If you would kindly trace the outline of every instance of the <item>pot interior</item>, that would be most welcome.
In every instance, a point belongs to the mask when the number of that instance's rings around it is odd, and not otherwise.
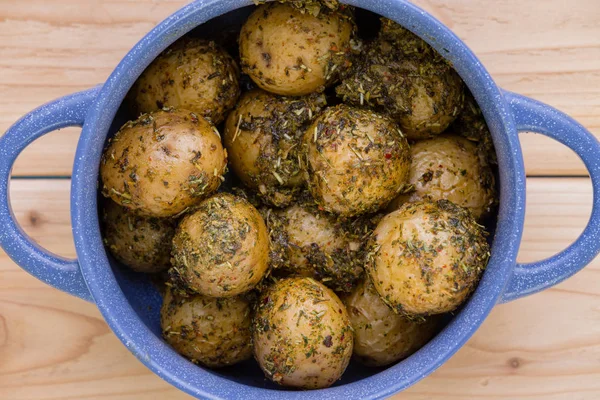
[[[158,339],[162,341],[160,322],[160,310],[162,302],[161,289],[161,282],[157,279],[144,274],[134,272],[120,264],[107,252],[112,271],[124,295],[139,318]],[[255,6],[246,6],[213,19],[191,31],[188,35],[215,40],[229,51],[231,55],[238,58],[237,33]],[[287,390],[267,380],[255,361],[250,360],[237,365],[217,370],[205,370],[210,373],[236,382],[255,387],[282,390]],[[376,36],[380,26],[379,15],[366,10],[356,8],[356,16],[361,38],[368,40]],[[333,386],[338,386],[361,380],[391,367],[377,368],[368,368],[354,361],[350,365],[340,381],[336,382]],[[136,117],[129,112],[124,102],[119,109],[111,126],[107,139],[113,136],[123,124]],[[226,190],[237,183],[237,179],[229,172],[220,190]],[[490,242],[494,236],[496,225],[495,217],[486,224],[490,234],[488,238]],[[450,322],[454,316],[448,314],[446,323]],[[102,197],[98,192],[98,204],[102,203]],[[496,182],[500,181],[495,167]],[[182,362],[190,362],[182,358]],[[242,78],[242,85],[250,83],[245,83]],[[454,314],[460,313],[460,308]],[[222,132],[222,125],[218,128]]]

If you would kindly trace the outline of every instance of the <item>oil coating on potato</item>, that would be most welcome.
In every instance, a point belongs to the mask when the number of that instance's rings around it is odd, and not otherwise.
[[[399,314],[424,316],[449,312],[454,310],[463,303],[475,288],[487,264],[489,253],[489,247],[485,239],[485,233],[468,211],[446,200],[442,200],[435,202],[425,201],[405,204],[398,210],[388,215],[381,220],[374,232],[366,265],[366,269],[377,291],[383,300]]]
[[[307,130],[304,136],[302,152],[303,165],[308,187],[315,200],[324,210],[347,217],[374,212],[385,206],[402,191],[407,182],[410,165],[410,156],[408,143],[395,123],[388,118],[368,110],[339,105],[324,111]]]
[[[325,388],[336,382],[344,372],[351,358],[353,345],[352,329],[345,307],[336,295],[322,284],[310,278],[291,278],[278,281],[260,295],[253,324],[254,356],[267,377],[279,385],[305,389]]]
[[[185,38],[178,41],[157,57],[136,82],[129,95],[129,102],[136,113],[146,113],[170,107],[187,109],[211,121],[216,125],[223,121],[227,112],[235,105],[240,93],[240,89],[238,81],[239,69],[232,57],[223,49],[213,42],[195,38]]]
[[[480,220],[490,213],[496,200],[495,180],[489,164],[481,164],[486,161],[479,158],[477,146],[468,140],[458,136],[450,135],[445,135],[436,138],[420,141],[411,146],[412,161],[409,182],[416,188],[413,192],[401,195],[389,205],[391,209],[397,209],[406,201],[416,201],[425,199],[436,200],[446,199],[469,210],[476,219]]]
[[[425,42],[396,23],[384,18],[382,22],[382,30],[378,39],[372,44],[355,64],[351,72],[336,89],[338,95],[345,102],[357,105],[371,107],[381,112],[390,114],[399,124],[404,134],[410,139],[422,139],[442,133],[456,118],[463,108],[464,98],[463,82],[451,66]]]
[[[244,94],[236,108],[228,117],[225,127],[224,142],[229,154],[231,168],[245,185],[258,192],[262,198],[271,204],[280,207],[289,204],[305,183],[300,170],[299,159],[300,142],[304,131],[326,104],[325,95],[319,95],[295,98],[282,97],[257,89]]]
[[[377,367],[385,366],[406,358],[411,355],[427,343],[436,333],[440,324],[439,317],[434,316],[425,318],[409,318],[397,314],[387,305],[383,302],[371,283],[368,279],[363,279],[349,295],[343,296],[342,300],[346,306],[354,332],[354,357],[367,366]]]
[[[362,238],[368,236],[370,227],[367,221],[343,221],[330,214],[322,213],[315,206],[305,203],[294,205],[282,210],[270,210],[267,214],[267,223],[271,238],[271,263],[277,275],[297,275],[314,277],[336,291],[350,291],[363,272],[363,247],[361,243]]]
[[[200,295],[186,296],[178,295],[168,288],[165,295],[161,312],[161,325],[163,336],[167,342],[179,353],[193,362],[201,364],[211,368],[217,368],[232,365],[250,358],[252,354],[251,331],[251,306],[248,300],[243,296],[221,299],[205,297]]]
[[[143,115],[139,118],[124,125],[110,142],[103,155],[100,170],[103,185],[102,193],[119,204],[146,216],[165,217],[174,216],[188,210],[219,188],[227,163],[227,153],[222,147],[219,133],[208,121],[190,111],[169,109]]]
[[[176,223],[175,219],[147,217],[140,216],[109,200],[104,201],[102,217],[104,243],[114,257],[123,264],[138,272],[151,273],[156,273],[166,270],[170,265],[171,242],[175,233]]]
[[[354,35],[355,26],[350,14],[344,11],[323,10],[316,15],[299,10],[287,4],[270,3],[258,7],[243,26],[240,35],[240,55],[243,72],[249,75],[259,87],[277,94],[289,96],[298,96],[324,90],[326,86],[337,80],[340,73],[350,67],[351,41]]]
[[[200,294],[213,297],[231,297],[245,292],[256,286],[266,273],[268,266],[269,240],[267,229],[259,212],[245,199],[224,193],[220,193],[202,202],[194,213],[184,218],[178,227],[173,242],[173,267],[170,272],[174,283]]]

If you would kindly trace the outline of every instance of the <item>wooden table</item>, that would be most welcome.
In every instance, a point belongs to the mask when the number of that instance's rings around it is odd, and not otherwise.
[[[595,261],[578,275],[544,293],[496,307],[479,331],[458,354],[431,376],[395,398],[400,399],[502,399],[587,400],[600,399],[600,260]],[[47,287],[24,272],[0,251],[0,399],[183,399],[190,398],[156,377],[131,355],[109,330],[94,306]],[[574,116],[600,137],[600,2],[596,0],[525,0],[420,0],[416,2],[433,13],[470,45],[502,87],[542,100]],[[48,100],[102,83],[129,48],[161,20],[187,2],[180,0],[0,0],[0,133],[4,131],[22,115]],[[583,165],[573,153],[548,139],[535,135],[522,135],[528,177],[527,221],[519,261],[539,260],[560,251],[578,236],[589,217],[592,197],[591,186]],[[15,167],[11,191],[15,213],[26,231],[43,246],[64,256],[74,256],[68,208],[71,167],[79,129],[66,129],[38,140],[21,155]]]

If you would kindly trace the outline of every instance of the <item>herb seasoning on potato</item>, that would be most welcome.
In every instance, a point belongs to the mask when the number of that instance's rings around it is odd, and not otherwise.
[[[337,292],[346,292],[350,291],[363,272],[363,238],[368,236],[372,229],[368,221],[364,220],[345,221],[318,210],[316,206],[305,201],[282,210],[269,210],[266,218],[271,237],[271,262],[275,275],[296,275],[314,277]]]
[[[304,186],[304,178],[300,171],[299,154],[303,132],[326,104],[325,95],[314,95],[303,97],[282,97],[257,89],[244,94],[234,111],[230,113],[225,126],[224,141],[230,158],[231,168],[245,185],[254,190],[267,202],[278,207],[287,206]]]
[[[213,42],[195,38],[184,38],[176,42],[158,57],[146,70],[135,83],[129,95],[129,102],[136,113],[147,113],[169,107],[188,109],[207,119],[216,125],[223,121],[227,112],[234,107],[240,94],[240,89],[238,80],[239,69],[232,57],[224,50]]]
[[[165,295],[161,312],[161,325],[163,337],[175,350],[192,361],[213,368],[218,368],[232,365],[252,357],[251,328],[252,315],[250,302],[243,296],[221,299],[207,297],[199,295],[181,295],[168,288]]]
[[[178,226],[173,242],[173,267],[170,272],[172,279],[177,285],[203,295],[214,297],[232,297],[248,291],[258,284],[267,272],[268,266],[269,236],[264,222],[258,211],[245,199],[224,193],[220,193],[202,202],[194,213],[185,217]]]
[[[405,201],[416,201],[425,199],[436,200],[446,199],[469,210],[477,220],[482,220],[491,212],[496,201],[495,179],[488,161],[479,157],[477,145],[466,139],[453,135],[445,135],[434,138],[417,142],[411,146],[412,161],[409,182],[414,190],[409,193],[401,195],[390,204],[390,209],[394,210],[400,207]]]
[[[464,302],[474,289],[485,269],[489,255],[489,249],[484,230],[475,221],[468,211],[446,200],[440,200],[436,202],[427,201],[404,204],[401,208],[383,218],[374,231],[365,268],[382,300],[400,314],[412,316],[424,316],[449,312],[454,310]]]
[[[287,96],[299,96],[322,91],[338,79],[339,74],[350,67],[355,25],[350,14],[344,11],[323,10],[316,15],[304,12],[287,4],[270,3],[258,7],[243,26],[240,35],[240,58],[243,72],[249,75],[259,87],[270,92]]]
[[[156,273],[166,270],[170,265],[171,242],[175,233],[176,221],[170,218],[141,217],[108,199],[104,201],[102,219],[103,225],[104,243],[114,257],[123,264],[138,272],[151,273]]]
[[[222,146],[219,131],[202,117],[190,111],[167,109],[140,116],[137,120],[126,123],[109,143],[103,154],[100,169],[102,181],[102,193],[119,204],[133,210],[142,215],[157,217],[172,217],[187,211],[219,188],[227,166],[227,153]]]
[[[387,117],[368,110],[339,105],[324,111],[307,130],[303,139],[302,157],[304,170],[308,188],[318,205],[326,211],[345,217],[350,217],[375,212],[385,206],[401,192],[407,182],[410,165],[410,155],[408,143],[398,126]]]
[[[477,144],[478,154],[481,159],[483,164],[497,164],[497,159],[491,133],[487,125],[481,109],[470,92],[466,89],[465,104],[463,110],[458,116],[454,123],[449,127],[448,131],[453,132]]]
[[[256,313],[253,322],[253,338],[255,358],[268,378],[283,386],[307,389],[313,389],[329,387],[341,377],[351,358],[353,346],[353,337],[351,325],[344,305],[335,294],[321,283],[311,278],[289,278],[277,282],[263,292],[258,300]]]
[[[314,16],[318,16],[323,10],[330,10],[335,11],[339,9],[343,9],[348,6],[340,4],[339,0],[274,0],[283,4],[287,4],[299,10],[304,13],[308,13]],[[265,4],[269,0],[254,0],[254,3],[257,5]]]
[[[388,305],[383,302],[368,278],[361,281],[351,293],[342,297],[342,300],[346,306],[354,333],[354,357],[367,366],[376,367],[385,366],[406,358],[423,346],[436,334],[440,326],[440,317],[410,318],[395,313]]]
[[[367,51],[355,65],[352,71],[336,89],[338,96],[346,102],[359,106],[368,106],[390,115],[399,123],[402,130],[410,140],[426,138],[442,133],[456,118],[463,108],[464,92],[462,80],[450,65],[424,41],[394,22],[383,18],[381,31],[378,39],[370,45]]]

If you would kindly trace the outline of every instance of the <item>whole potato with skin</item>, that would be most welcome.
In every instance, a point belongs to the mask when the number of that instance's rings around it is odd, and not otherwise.
[[[325,110],[312,124],[304,135],[302,152],[303,166],[309,190],[317,203],[326,211],[348,217],[374,212],[385,206],[401,192],[407,182],[410,165],[410,155],[408,143],[395,123],[386,117],[368,110],[339,105]]]
[[[409,139],[418,139],[432,137],[445,131],[456,118],[463,106],[464,97],[462,80],[451,67],[444,64],[436,64],[424,62],[405,61],[400,65],[399,72],[404,76],[409,76],[410,88],[406,97],[397,98],[398,106],[403,108],[407,112],[400,112],[397,116],[398,123]]]
[[[135,271],[147,273],[157,273],[167,269],[170,265],[171,242],[175,233],[176,221],[170,218],[160,218],[139,216],[109,200],[105,200],[102,214],[104,243],[114,257],[120,262]]]
[[[366,262],[366,269],[376,290],[386,304],[401,315],[422,316],[446,313],[454,310],[462,304],[475,288],[487,264],[489,256],[489,246],[485,239],[485,233],[468,211],[446,200],[440,200],[436,202],[425,201],[405,204],[399,209],[383,218],[373,233]]]
[[[363,247],[361,241],[363,237],[368,235],[368,225],[362,221],[343,221],[330,214],[318,211],[317,207],[306,204],[297,204],[281,210],[271,210],[267,215],[267,223],[271,237],[271,263],[274,269],[274,273],[280,275],[297,275],[314,277],[336,291],[350,291],[363,272]]]
[[[259,89],[244,93],[235,109],[229,114],[225,127],[224,142],[230,157],[231,168],[245,185],[258,192],[263,199],[276,206],[284,206],[290,203],[297,193],[304,185],[304,180],[300,170],[298,153],[303,132],[326,104],[325,95],[315,95],[295,98],[277,96]]]
[[[488,215],[491,211],[496,200],[495,179],[489,164],[483,164],[484,160],[479,157],[477,146],[468,140],[454,135],[445,135],[435,138],[417,142],[411,146],[412,162],[410,172],[409,183],[414,185],[415,191],[400,196],[390,204],[390,209],[398,209],[405,201],[416,201],[425,199],[436,200],[446,199],[469,210],[475,218],[479,220]]]
[[[238,80],[239,69],[232,57],[223,49],[214,43],[206,40],[194,38],[184,38],[179,40],[157,57],[138,79],[131,90],[128,101],[136,113],[148,113],[167,107],[181,108],[190,110],[212,122],[216,125],[223,121],[227,112],[234,107],[240,94],[240,89]]]
[[[434,316],[425,318],[409,318],[397,314],[387,305],[383,302],[371,283],[368,279],[363,279],[350,294],[343,296],[342,300],[346,306],[354,333],[354,357],[367,366],[377,367],[385,366],[406,358],[411,355],[423,346],[435,335],[440,325],[439,317]]]
[[[391,20],[382,18],[382,29],[378,38],[367,48],[366,53],[356,62],[351,71],[336,89],[337,95],[348,103],[372,108],[380,112],[388,114],[398,122],[403,132],[409,139],[416,140],[435,136],[445,131],[457,117],[463,108],[465,95],[463,82],[455,71],[437,52],[421,39]]]
[[[218,131],[206,120],[189,111],[170,109],[143,115],[139,118],[124,125],[110,142],[103,155],[100,168],[102,183],[102,193],[119,204],[133,210],[142,215],[158,217],[168,217],[177,215],[196,205],[219,187],[227,165],[227,154],[222,146]]]
[[[341,377],[349,362],[352,354],[353,340],[352,330],[345,307],[336,295],[322,284],[310,278],[291,278],[278,281],[262,293],[257,304],[257,308],[253,323],[254,356],[267,377],[280,385],[305,389],[313,389],[329,387]]]
[[[161,311],[161,325],[163,336],[167,342],[179,353],[194,362],[213,368],[229,366],[248,359],[252,357],[251,328],[252,315],[250,302],[242,296],[223,299],[211,298],[198,295],[184,296],[176,294],[172,289],[167,288]]]
[[[175,283],[192,291],[209,297],[232,297],[248,291],[257,285],[268,270],[269,237],[266,226],[259,212],[245,199],[224,193],[219,193],[201,203],[193,214],[186,216],[179,225],[173,242],[171,278]]]
[[[349,13],[342,11],[322,11],[315,15],[297,9],[288,4],[269,3],[258,7],[244,24],[240,34],[240,58],[243,72],[249,75],[259,87],[273,93],[289,96],[299,96],[322,91],[337,79],[340,73],[350,67],[351,41],[354,35],[355,25]]]

